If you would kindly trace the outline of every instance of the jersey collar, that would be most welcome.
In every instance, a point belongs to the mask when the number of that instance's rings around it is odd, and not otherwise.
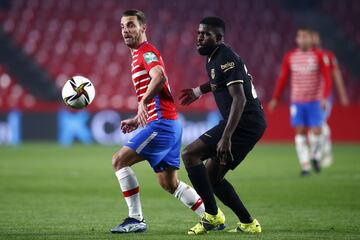
[[[219,46],[215,48],[211,54],[209,55],[208,59],[208,63],[211,61],[213,56],[217,51],[220,47],[222,45],[219,45]]]

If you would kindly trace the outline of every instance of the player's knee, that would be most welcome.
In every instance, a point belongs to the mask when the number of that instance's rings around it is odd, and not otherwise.
[[[166,191],[172,194],[174,193],[177,187],[177,184],[175,184],[171,182],[164,181],[160,181],[160,186]]]
[[[115,171],[120,170],[122,168],[128,166],[124,163],[126,162],[122,160],[123,158],[122,154],[118,152],[114,154],[112,158],[112,166]]]
[[[189,148],[187,146],[182,152],[182,157],[185,167],[190,167],[193,163],[194,160],[192,156],[191,150],[187,149]]]

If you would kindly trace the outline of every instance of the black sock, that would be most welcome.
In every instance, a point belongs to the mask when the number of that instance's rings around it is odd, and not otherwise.
[[[232,185],[225,179],[224,179],[219,183],[217,184],[213,187],[215,195],[219,198],[223,204],[230,208],[237,216],[242,223],[251,223],[253,220],[249,213],[243,204],[238,195],[235,191]]]
[[[210,214],[212,215],[216,215],[217,213],[217,207],[215,199],[207,171],[204,165],[202,164],[192,167],[186,169],[188,173],[188,176],[194,188],[199,195],[202,199],[205,206],[205,211]]]

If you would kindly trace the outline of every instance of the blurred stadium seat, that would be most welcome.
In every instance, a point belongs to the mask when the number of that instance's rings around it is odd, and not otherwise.
[[[61,0],[12,0],[9,9],[0,10],[0,22],[3,29],[9,35],[44,69],[49,72],[55,84],[60,88],[69,77],[75,75],[83,75],[89,77],[96,86],[97,96],[91,107],[95,109],[111,108],[125,110],[136,109],[135,99],[128,96],[134,92],[130,76],[130,53],[122,41],[119,23],[122,12],[126,9],[135,7],[143,10],[147,15],[149,24],[148,33],[149,40],[159,48],[165,61],[172,89],[176,98],[182,88],[191,87],[208,80],[203,70],[204,60],[195,53],[195,43],[197,23],[205,15],[217,15],[223,17],[228,25],[226,41],[236,49],[245,61],[250,72],[254,77],[258,94],[264,100],[269,100],[284,52],[294,46],[295,25],[293,23],[291,14],[272,1],[261,0],[229,1],[202,0],[196,1],[168,1],[164,0],[152,1],[140,0],[134,5],[131,1],[99,0]],[[36,96],[32,96],[7,75],[4,67],[0,69],[0,84],[3,92],[0,98],[0,107],[22,107],[25,103],[31,108],[40,104]],[[324,10],[334,14],[334,9],[340,9],[335,17],[349,35],[360,44],[360,36],[357,31],[359,23],[350,22],[358,12],[350,9],[360,9],[357,1],[344,5],[339,1],[329,1],[332,3],[323,6]],[[216,108],[210,95],[191,105],[193,110],[207,110]],[[359,83],[344,69],[346,80],[350,79],[348,86],[352,98],[358,98]],[[16,97],[16,101],[8,101],[10,95]]]

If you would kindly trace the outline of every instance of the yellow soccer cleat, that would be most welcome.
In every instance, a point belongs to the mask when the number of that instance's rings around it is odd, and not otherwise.
[[[229,231],[230,232],[237,232],[254,233],[261,233],[261,227],[259,223],[255,218],[252,223],[247,223],[247,224],[239,222],[238,221],[237,226],[236,228]]]
[[[217,215],[213,215],[206,213],[199,223],[198,222],[195,226],[188,230],[188,234],[191,235],[195,235],[204,234],[208,232],[208,231],[215,230],[213,231],[223,230],[225,227],[225,217],[223,213],[219,208],[218,211]]]

